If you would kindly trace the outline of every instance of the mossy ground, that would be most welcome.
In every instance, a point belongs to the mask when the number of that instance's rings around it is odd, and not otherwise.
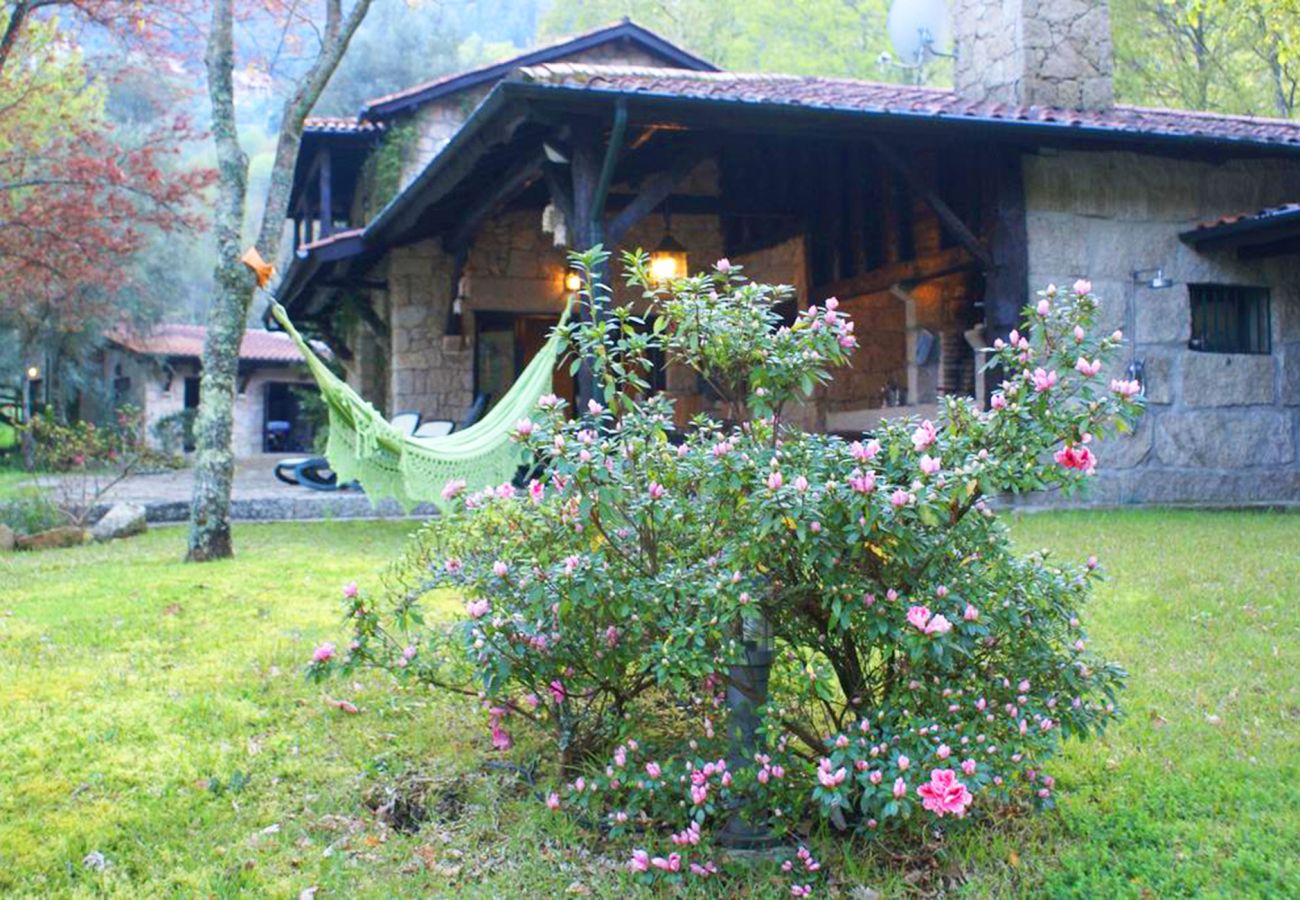
[[[184,532],[166,528],[125,543],[0,558],[0,892],[17,896],[295,896],[314,885],[320,897],[636,895],[618,866],[627,848],[602,849],[562,817],[548,813],[511,775],[482,767],[489,754],[483,721],[468,703],[419,691],[396,691],[383,676],[313,687],[302,679],[302,665],[320,640],[342,637],[337,590],[351,577],[370,581],[399,551],[410,523],[352,523],[244,526],[236,530],[237,560],[199,566],[182,564]],[[1300,625],[1300,516],[1281,513],[1064,512],[1026,517],[1013,526],[1022,547],[1046,546],[1073,559],[1097,552],[1110,574],[1086,617],[1095,646],[1130,669],[1124,721],[1099,742],[1070,745],[1054,768],[1062,799],[1059,811],[961,834],[928,863],[889,858],[861,844],[819,838],[818,849],[843,894],[862,884],[892,896],[941,889],[960,896],[1300,896],[1295,838],[1300,832]],[[418,785],[427,810],[411,834],[384,826],[372,810],[390,791]],[[758,875],[714,888],[720,895],[788,896],[788,888]],[[348,716],[326,700],[350,699],[362,711]],[[102,853],[103,870],[83,861]]]

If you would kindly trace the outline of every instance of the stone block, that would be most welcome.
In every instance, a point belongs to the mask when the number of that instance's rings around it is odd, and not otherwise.
[[[1228,505],[1269,503],[1292,504],[1300,501],[1300,471],[1293,468],[1244,473],[1211,471],[1197,472],[1164,470],[1144,468],[1127,474],[1123,502],[1133,504],[1207,504]]]
[[[1190,340],[1190,310],[1188,290],[1186,284],[1179,284],[1169,288],[1155,290],[1147,288],[1137,288],[1134,293],[1135,315],[1135,334],[1128,336],[1139,344],[1183,342]]]
[[[1131,468],[1140,465],[1149,457],[1153,445],[1154,423],[1155,415],[1145,414],[1138,422],[1134,430],[1127,434],[1117,434],[1098,442],[1094,449],[1101,469],[1106,471]]]
[[[1139,357],[1144,361],[1145,367],[1143,382],[1146,402],[1150,405],[1168,405],[1174,401],[1174,387],[1177,375],[1177,356],[1183,355],[1160,351],[1149,351]]]
[[[1224,354],[1187,351],[1182,361],[1182,403],[1187,406],[1224,406],[1270,404],[1274,402],[1275,358],[1270,355]]]
[[[85,543],[87,535],[83,529],[69,526],[56,528],[35,534],[16,537],[15,548],[22,550],[36,550],[57,549],[78,546]]]
[[[1188,412],[1166,412],[1158,416],[1155,423],[1155,450],[1160,463],[1171,466],[1236,468],[1286,465],[1294,460],[1294,444],[1290,419],[1284,412],[1273,409],[1238,411],[1202,409]]]
[[[1300,406],[1300,344],[1287,346],[1283,349],[1282,358],[1281,401],[1284,405],[1293,406]]]

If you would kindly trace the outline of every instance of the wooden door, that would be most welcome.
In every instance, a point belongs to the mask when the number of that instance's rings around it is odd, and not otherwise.
[[[526,367],[548,340],[552,329],[558,322],[558,317],[548,316],[520,316],[515,321],[516,359],[516,376]],[[576,386],[574,377],[569,373],[569,363],[565,361],[558,365],[553,377],[553,392],[568,402],[572,406],[576,401]]]

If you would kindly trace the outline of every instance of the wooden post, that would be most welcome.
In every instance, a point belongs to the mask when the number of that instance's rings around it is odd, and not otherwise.
[[[320,233],[321,238],[329,238],[333,233],[332,210],[332,168],[330,151],[327,147],[320,152],[319,191],[320,213],[319,211]]]
[[[986,176],[994,199],[993,204],[994,211],[990,244],[994,265],[987,271],[985,281],[985,326],[983,338],[988,344],[1006,336],[1017,325],[1021,310],[1027,302],[1028,284],[1028,256],[1025,199],[1021,153],[1017,150],[992,147],[986,151]],[[986,385],[990,388],[1001,380],[1000,374],[989,372],[986,377]],[[982,403],[988,397],[979,397]]]

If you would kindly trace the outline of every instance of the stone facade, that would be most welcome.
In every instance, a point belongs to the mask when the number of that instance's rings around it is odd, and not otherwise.
[[[1096,504],[1300,502],[1300,276],[1292,257],[1241,262],[1233,251],[1202,254],[1183,244],[1177,234],[1226,211],[1256,209],[1300,194],[1300,164],[1257,160],[1218,165],[1125,153],[1045,152],[1025,159],[1030,294],[1049,283],[1068,284],[1078,277],[1090,277],[1102,302],[1101,328],[1125,330],[1131,349],[1105,378],[1117,377],[1132,359],[1144,362],[1147,411],[1133,435],[1106,441],[1099,448],[1100,469],[1093,490],[1082,499]],[[1190,283],[1267,286],[1270,290],[1272,352],[1267,355],[1210,353],[1190,350]],[[1159,290],[1136,285],[1133,272],[1160,266],[1176,285]]]
[[[1113,105],[1113,56],[1107,3],[1094,0],[954,0],[953,17],[956,54],[954,81],[957,92],[965,99],[1025,106],[1048,106],[1095,109]]]

